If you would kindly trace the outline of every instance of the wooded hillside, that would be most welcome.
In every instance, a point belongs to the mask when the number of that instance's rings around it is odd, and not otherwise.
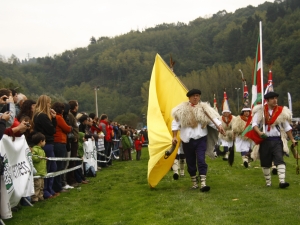
[[[280,95],[279,103],[287,105],[287,91],[291,93],[293,102],[293,112],[295,117],[300,117],[300,91],[298,85],[300,70],[300,0],[277,0],[273,3],[267,2],[257,7],[249,6],[238,10],[234,13],[219,11],[210,18],[197,18],[188,24],[183,23],[163,24],[144,30],[133,30],[126,34],[113,37],[91,37],[89,45],[85,48],[80,48],[66,51],[62,54],[33,59],[32,63],[23,63],[13,56],[8,60],[0,63],[0,87],[20,87],[20,91],[33,98],[43,93],[49,94],[55,100],[65,101],[76,98],[79,102],[80,111],[95,112],[94,88],[99,86],[98,96],[99,114],[107,113],[111,119],[142,121],[142,115],[147,112],[147,91],[155,56],[158,52],[168,64],[171,54],[175,62],[174,71],[182,80],[188,88],[198,88],[202,90],[202,100],[213,102],[214,92],[220,107],[225,87],[232,112],[237,115],[237,96],[241,105],[243,90],[238,91],[234,88],[242,88],[240,68],[243,72],[251,93],[251,79],[259,29],[259,20],[263,25],[263,53],[265,81],[267,81],[268,67],[272,65],[274,88]]]

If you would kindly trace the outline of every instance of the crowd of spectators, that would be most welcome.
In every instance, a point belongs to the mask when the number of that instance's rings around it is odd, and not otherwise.
[[[79,114],[79,105],[76,100],[72,100],[67,103],[57,102],[52,103],[50,97],[46,95],[41,95],[37,100],[27,99],[26,96],[13,90],[2,88],[0,91],[0,103],[2,106],[0,113],[0,141],[4,134],[16,137],[24,135],[33,155],[32,155],[34,176],[41,176],[34,180],[34,184],[35,194],[26,198],[32,203],[58,197],[62,192],[68,192],[73,188],[78,187],[82,184],[88,184],[89,180],[85,176],[85,168],[83,166],[78,169],[54,177],[42,178],[49,173],[69,169],[82,164],[81,160],[75,161],[62,161],[46,160],[53,157],[62,158],[76,158],[83,159],[83,142],[90,138],[95,141],[96,148],[98,153],[98,171],[106,167],[112,166],[113,159],[123,161],[132,160],[132,153],[136,152],[136,160],[140,160],[142,146],[148,138],[146,129],[139,131],[128,126],[109,120],[108,115],[102,114],[99,118],[93,113],[88,114],[83,112]],[[17,211],[19,206],[13,209]]]
[[[292,133],[295,140],[300,140],[300,122],[293,122],[292,127]]]

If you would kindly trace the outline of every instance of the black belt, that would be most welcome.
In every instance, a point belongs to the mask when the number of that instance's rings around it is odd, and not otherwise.
[[[281,140],[281,137],[279,136],[271,136],[269,137],[268,137],[265,139],[271,141],[276,140]]]

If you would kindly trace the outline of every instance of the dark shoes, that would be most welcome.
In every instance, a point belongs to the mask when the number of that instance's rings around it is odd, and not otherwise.
[[[51,199],[57,197],[54,195],[52,195],[47,198],[45,199]]]
[[[204,192],[208,192],[210,190],[210,186],[205,186],[199,189],[201,190],[199,191]]]
[[[176,180],[178,180],[179,176],[177,173],[174,173],[173,175],[173,179]]]
[[[245,168],[248,168],[248,162],[247,161],[243,161],[245,162],[243,163]]]
[[[285,182],[283,183],[279,183],[279,187],[283,189],[284,188],[288,187],[289,185],[289,183]]]
[[[17,212],[21,209],[17,206],[13,207],[11,209],[12,212]]]
[[[277,175],[277,168],[273,168],[272,170],[272,174],[275,175]]]

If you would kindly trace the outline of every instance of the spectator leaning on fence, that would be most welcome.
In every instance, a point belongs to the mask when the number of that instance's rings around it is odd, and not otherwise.
[[[35,168],[37,172],[34,176],[41,176],[43,177],[34,179],[34,187],[35,193],[31,198],[31,202],[33,203],[44,200],[43,196],[44,182],[43,176],[47,175],[47,170],[46,165],[47,159],[44,151],[43,148],[46,144],[45,137],[42,133],[38,132],[32,136],[32,141],[34,145],[32,149],[32,154],[33,154],[32,158],[34,167]],[[52,195],[47,198],[53,198],[54,196]]]
[[[61,158],[65,158],[67,154],[67,150],[66,146],[67,142],[67,133],[69,133],[72,131],[72,127],[67,124],[63,118],[64,104],[59,102],[55,102],[52,106],[52,107],[56,112],[57,113],[56,118],[57,123],[56,128],[56,132],[54,135],[54,151],[55,157]],[[61,175],[54,177],[53,191],[57,192],[68,192],[61,187],[65,186],[62,183],[62,179],[63,175]],[[56,161],[57,167],[57,171],[62,171],[65,167],[65,162],[67,161]]]
[[[74,136],[75,137],[71,140],[69,140],[70,142],[71,157],[77,157],[78,145],[79,134],[79,130],[76,117],[78,111],[79,105],[77,101],[76,100],[73,100],[69,101],[70,110],[68,116],[70,125],[73,127],[72,132]],[[72,172],[67,173],[67,180],[68,184],[73,187],[78,187],[79,185],[76,181],[74,173],[74,171],[70,171]],[[68,168],[71,168],[75,166],[75,161],[69,161],[69,165]]]
[[[86,141],[85,136],[86,134],[82,132],[79,132],[78,147],[77,157],[82,159],[83,160],[84,151],[83,148],[83,142]],[[83,173],[82,168],[80,167],[74,171],[75,175],[75,176],[77,183],[86,184],[88,184],[88,182],[85,177]],[[81,161],[76,161],[76,164],[77,166],[81,164],[83,162]],[[89,138],[88,136],[87,138]]]
[[[54,135],[56,131],[56,127],[57,123],[56,118],[56,112],[51,108],[51,98],[46,95],[41,95],[38,99],[36,105],[34,115],[33,114],[34,130],[36,132],[40,132],[45,135],[46,143],[44,147],[44,150],[47,157],[55,157],[54,152]],[[52,189],[54,178],[46,178],[44,181],[44,198],[48,198],[51,196],[58,196],[59,194]],[[57,169],[56,161],[48,160],[47,163],[47,172],[55,172]]]
[[[72,131],[67,135],[67,139],[66,150],[67,150],[66,157],[69,158],[70,158],[71,155],[70,144],[73,140],[74,139],[74,135]],[[64,108],[63,115],[62,113],[63,118],[67,125],[72,125],[70,124],[69,115],[70,107],[69,103],[64,103]],[[67,182],[67,175],[65,172],[62,177],[62,181],[63,189],[72,189],[75,187],[70,186]],[[65,169],[67,169],[69,165],[69,161],[65,161],[64,168]],[[72,128],[73,130],[73,127]]]

